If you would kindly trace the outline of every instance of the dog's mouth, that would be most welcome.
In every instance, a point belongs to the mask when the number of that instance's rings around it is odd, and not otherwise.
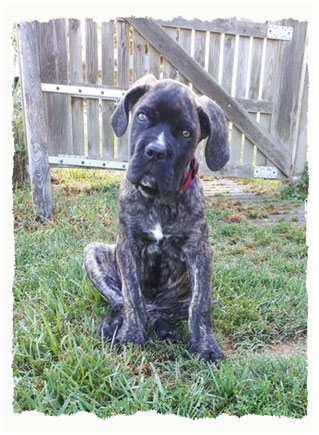
[[[152,176],[147,175],[143,177],[142,178],[138,183],[138,187],[140,190],[148,195],[154,195],[158,193],[158,188],[157,184],[155,180]]]

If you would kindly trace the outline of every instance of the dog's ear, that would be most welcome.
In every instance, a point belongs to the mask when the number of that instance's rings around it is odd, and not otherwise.
[[[226,121],[223,113],[220,107],[214,102],[206,96],[202,96],[197,99],[199,105],[198,109],[201,131],[201,140],[207,138],[205,150],[205,157],[207,165],[211,171],[217,171],[226,165],[230,157],[228,145],[228,135]]]
[[[148,74],[136,81],[121,99],[118,104],[111,118],[111,124],[116,135],[119,137],[123,136],[127,128],[129,119],[129,112],[139,99],[149,90],[150,86],[156,79],[153,74]]]

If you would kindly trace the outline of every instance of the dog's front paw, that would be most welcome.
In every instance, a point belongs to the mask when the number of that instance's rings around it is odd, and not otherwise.
[[[129,343],[133,343],[134,345],[142,348],[144,345],[146,341],[146,334],[143,328],[142,327],[136,328],[129,325],[127,325],[123,324],[122,328],[120,330],[115,339],[114,344],[116,347],[120,347],[122,344]]]
[[[210,336],[206,336],[198,342],[191,342],[188,349],[190,353],[195,354],[199,354],[199,356],[207,362],[216,362],[225,358],[217,342],[214,338]]]

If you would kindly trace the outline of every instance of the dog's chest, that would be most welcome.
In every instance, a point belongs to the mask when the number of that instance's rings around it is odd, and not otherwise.
[[[153,255],[163,255],[174,258],[177,254],[181,254],[182,247],[185,241],[185,234],[181,233],[176,233],[173,227],[167,226],[168,227],[162,226],[159,222],[155,222],[146,227],[143,232],[143,236],[144,241],[143,246],[144,255],[151,257]]]
[[[158,299],[161,294],[166,301],[167,297],[172,298],[176,292],[175,298],[178,298],[175,288],[176,284],[185,273],[186,267],[185,257],[183,252],[184,236],[172,233],[169,231],[158,222],[157,222],[150,226],[146,234],[144,233],[145,238],[141,252],[141,266],[143,280],[144,284],[143,288],[144,296],[149,300]]]

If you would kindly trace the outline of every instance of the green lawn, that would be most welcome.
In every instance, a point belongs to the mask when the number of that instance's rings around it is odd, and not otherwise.
[[[305,347],[307,319],[306,266],[307,259],[306,234],[304,227],[295,223],[257,224],[249,214],[240,222],[229,222],[229,213],[224,207],[208,202],[207,207],[211,241],[215,252],[213,315],[216,335],[227,356],[226,360],[216,367],[187,354],[187,322],[180,324],[186,341],[177,345],[170,345],[159,341],[151,329],[146,347],[141,351],[128,344],[120,354],[96,337],[95,330],[110,309],[88,280],[82,268],[83,246],[92,241],[114,242],[117,231],[117,197],[122,173],[86,170],[52,170],[54,201],[54,220],[41,224],[34,222],[29,187],[14,192],[15,236],[14,321],[13,368],[15,386],[14,411],[37,410],[48,415],[68,414],[85,410],[104,418],[119,413],[129,414],[149,410],[194,418],[215,417],[223,413],[239,416],[249,414],[284,416],[300,418],[307,414],[307,368]]]

